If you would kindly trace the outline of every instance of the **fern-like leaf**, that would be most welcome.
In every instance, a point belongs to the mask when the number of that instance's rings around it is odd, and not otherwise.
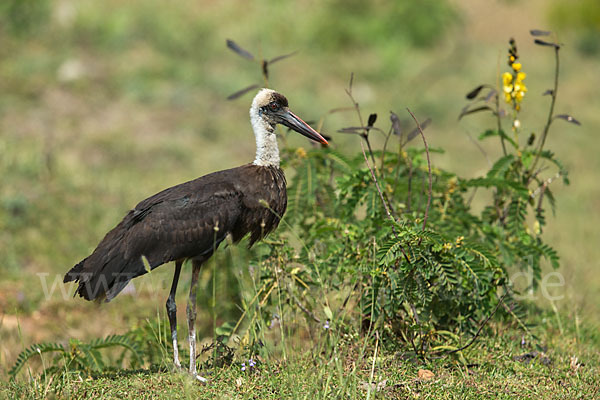
[[[509,168],[514,160],[514,155],[510,154],[499,159],[490,169],[487,174],[487,178],[503,177],[505,173]]]
[[[94,349],[99,349],[118,346],[122,347],[130,351],[136,359],[136,361],[141,363],[142,355],[137,345],[130,340],[128,336],[122,335],[110,335],[103,339],[96,339],[90,342],[90,347]]]
[[[56,343],[40,343],[38,344],[34,344],[22,352],[18,355],[17,360],[14,365],[9,372],[9,375],[14,378],[16,375],[22,368],[29,359],[34,356],[52,352],[67,353],[63,345]]]

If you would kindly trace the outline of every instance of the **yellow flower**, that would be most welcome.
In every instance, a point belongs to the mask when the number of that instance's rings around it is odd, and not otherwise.
[[[296,155],[300,158],[306,158],[307,154],[305,149],[301,147],[298,147],[296,151]]]
[[[508,72],[503,73],[502,77],[503,83],[503,89],[505,96],[505,101],[508,103],[513,103],[513,108],[517,111],[521,110],[519,104],[527,91],[527,87],[523,82],[526,77],[525,73],[520,71],[523,66],[519,63],[513,63],[511,66],[516,73],[516,76]]]
[[[451,194],[456,190],[457,186],[457,179],[455,176],[448,181],[448,187],[447,191],[450,195]]]
[[[536,235],[537,235],[541,234],[542,230],[541,231],[541,226],[539,222],[539,221],[536,220],[534,224],[534,231]]]

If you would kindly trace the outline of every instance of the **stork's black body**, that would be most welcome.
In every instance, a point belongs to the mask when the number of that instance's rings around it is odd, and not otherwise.
[[[190,373],[202,382],[207,381],[196,374],[195,319],[196,286],[201,265],[209,258],[229,234],[236,243],[248,234],[250,246],[276,228],[286,209],[287,201],[285,176],[279,166],[279,155],[275,131],[276,124],[282,124],[317,142],[328,144],[322,136],[289,110],[287,99],[280,94],[268,89],[262,89],[253,100],[250,116],[257,144],[257,151],[254,163],[218,172],[166,189],[141,202],[125,216],[123,220],[104,237],[92,254],[77,264],[66,273],[63,282],[78,281],[77,294],[88,300],[111,300],[127,285],[130,280],[147,272],[147,263],[151,269],[175,260],[174,278],[166,305],[172,334],[175,367],[181,367],[178,352],[175,296],[182,265],[185,260],[192,260],[192,276],[187,310],[190,348]]]
[[[246,234],[250,235],[249,244],[251,245],[276,228],[287,206],[286,183],[283,172],[279,167],[248,164],[243,166],[213,173],[164,190],[141,202],[113,229],[106,235],[91,255],[72,268],[65,276],[65,282],[77,279],[79,283],[77,294],[88,300],[102,299],[111,300],[125,287],[130,280],[147,272],[143,256],[152,269],[169,262],[190,259],[202,263],[210,257],[227,235],[231,234],[234,243],[240,241]]]

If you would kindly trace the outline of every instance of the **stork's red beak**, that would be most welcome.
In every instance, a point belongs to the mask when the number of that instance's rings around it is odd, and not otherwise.
[[[300,118],[287,109],[284,113],[280,114],[281,119],[281,123],[287,127],[301,134],[310,139],[325,145],[329,145],[328,144],[327,140],[315,130]]]

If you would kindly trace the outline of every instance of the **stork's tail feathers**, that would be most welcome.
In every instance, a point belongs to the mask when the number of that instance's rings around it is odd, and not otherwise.
[[[86,258],[74,266],[65,274],[64,278],[63,283],[67,283],[73,281],[78,281],[81,275],[85,261],[88,259]]]
[[[84,298],[87,300],[101,300],[105,297],[104,294],[105,290],[99,287],[97,287],[95,291],[90,284],[92,277],[90,273],[84,272],[84,267],[87,257],[71,268],[65,275],[63,280],[64,284],[73,281],[77,282],[78,284],[77,290],[75,291],[74,296],[78,294],[79,296]]]
[[[74,266],[65,274],[63,282],[65,283],[73,281],[78,282],[78,286],[74,295],[78,295],[86,300],[105,301],[109,301],[125,288],[131,279],[144,273],[143,266],[141,272],[139,269],[134,273],[122,273],[112,274],[99,271],[93,272],[89,272],[84,268],[87,258]]]

